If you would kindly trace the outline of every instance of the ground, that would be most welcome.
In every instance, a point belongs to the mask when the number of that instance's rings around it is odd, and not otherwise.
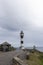
[[[0,52],[0,65],[12,65],[12,61],[13,57],[23,53],[23,51],[21,50],[16,50],[16,51],[4,52]]]
[[[28,64],[29,65],[43,65],[43,53],[35,51],[34,53],[31,52],[29,56],[29,58],[30,59],[26,60]]]
[[[13,57],[19,55],[18,58],[19,56],[22,60],[23,58],[25,63],[25,60],[27,64],[30,65],[43,65],[43,53],[37,51],[31,52],[29,54],[29,59],[27,61],[25,58],[26,51],[24,54],[24,51],[20,50],[16,50],[14,51],[4,52],[0,52],[0,65],[12,65],[12,61]],[[28,50],[28,52],[29,52],[29,51]]]

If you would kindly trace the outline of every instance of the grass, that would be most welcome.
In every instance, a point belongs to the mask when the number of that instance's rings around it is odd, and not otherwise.
[[[38,51],[34,51],[34,53],[31,52],[29,56],[29,59],[27,61],[28,65],[43,65],[43,53],[40,52],[40,54]]]

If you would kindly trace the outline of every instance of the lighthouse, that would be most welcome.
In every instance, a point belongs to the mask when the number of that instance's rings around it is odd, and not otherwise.
[[[23,49],[24,49],[23,43],[24,45],[23,37],[24,39],[24,34],[22,30],[20,33],[20,46],[21,44],[20,48]]]

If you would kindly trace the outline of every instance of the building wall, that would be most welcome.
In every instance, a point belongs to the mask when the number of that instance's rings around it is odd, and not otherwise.
[[[3,51],[8,51],[8,46],[3,46]]]
[[[1,51],[5,51],[3,52],[8,51],[9,51],[9,47],[11,46],[4,45],[2,46],[1,47]]]

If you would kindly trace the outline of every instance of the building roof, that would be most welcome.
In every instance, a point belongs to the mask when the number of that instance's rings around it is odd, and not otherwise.
[[[4,42],[0,45],[10,45],[8,46],[12,45],[7,42]]]

